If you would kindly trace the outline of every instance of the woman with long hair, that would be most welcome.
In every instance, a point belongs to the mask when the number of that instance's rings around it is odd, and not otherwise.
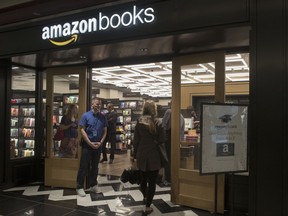
[[[161,167],[161,160],[159,155],[158,144],[165,142],[165,134],[164,129],[160,120],[156,118],[157,114],[156,104],[153,102],[145,102],[144,104],[142,116],[139,119],[135,127],[134,139],[134,143],[137,165],[138,169],[142,171],[142,180],[140,184],[140,189],[143,196],[143,201],[145,205],[145,214],[149,214],[153,212],[153,208],[150,207],[152,203],[153,198],[155,194],[156,187],[156,183],[159,171]]]
[[[78,122],[77,118],[78,112],[78,106],[75,104],[69,104],[65,115],[62,117],[60,125],[60,129],[65,131],[64,132],[64,138],[61,142],[59,150],[59,152],[62,157],[75,158],[77,157],[77,153],[78,139],[77,140],[78,134]]]

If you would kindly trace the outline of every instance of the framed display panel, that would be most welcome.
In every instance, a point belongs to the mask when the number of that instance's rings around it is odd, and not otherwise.
[[[201,120],[200,165],[200,175],[209,174],[240,172],[246,172],[248,167],[247,156],[247,137],[248,109],[248,105],[211,103],[203,103],[201,106]]]

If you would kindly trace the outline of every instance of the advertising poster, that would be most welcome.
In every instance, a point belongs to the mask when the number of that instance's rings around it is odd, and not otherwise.
[[[227,172],[243,172],[247,171],[247,131],[248,109],[248,105],[226,104],[202,104],[201,117],[201,137],[200,170],[200,174],[226,173]]]

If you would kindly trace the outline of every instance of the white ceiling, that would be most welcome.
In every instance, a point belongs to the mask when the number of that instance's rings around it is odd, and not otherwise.
[[[133,65],[127,65],[92,69],[92,79],[98,83],[107,84],[112,84],[119,87],[125,87],[129,89],[133,92],[138,92],[154,97],[171,97],[172,77],[172,62],[158,62],[154,63]],[[215,62],[208,62],[200,64],[182,67],[181,83],[184,84],[209,83],[215,82]],[[238,54],[226,55],[226,82],[232,82],[249,81],[249,56],[248,52],[243,54]]]
[[[168,61],[166,62],[160,62],[145,64],[114,66],[115,67],[93,68],[92,71],[92,80],[97,83],[113,85],[116,87],[124,87],[128,89],[132,92],[137,92],[154,97],[171,97],[172,89],[171,91],[172,83],[172,62]],[[249,53],[243,53],[241,54],[236,54],[226,55],[226,82],[236,82],[249,81]],[[214,62],[213,62],[199,64],[182,67],[181,83],[184,84],[211,83],[215,82],[215,66]],[[35,90],[35,71],[24,68],[13,67],[12,85],[12,89],[17,90]],[[74,82],[73,76],[66,76],[61,82]]]

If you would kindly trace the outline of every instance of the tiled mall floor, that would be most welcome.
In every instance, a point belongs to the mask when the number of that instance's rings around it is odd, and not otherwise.
[[[76,191],[73,189],[44,187],[43,185],[35,183],[35,184],[19,187],[7,189],[0,192],[0,215],[19,216],[84,216],[97,215],[102,216],[106,215],[111,216],[129,215],[136,216],[145,215],[143,212],[142,196],[139,190],[139,186],[127,183],[123,184],[119,179],[119,177],[107,176],[99,176],[99,183],[102,193],[98,194],[94,194],[87,191],[87,195],[83,198],[76,195]],[[157,185],[156,194],[154,198],[152,207],[154,210],[151,216],[155,215],[172,216],[201,216],[216,215],[209,212],[182,206],[173,205],[170,201],[170,187],[166,187],[162,185]],[[228,211],[225,215],[232,215]]]

